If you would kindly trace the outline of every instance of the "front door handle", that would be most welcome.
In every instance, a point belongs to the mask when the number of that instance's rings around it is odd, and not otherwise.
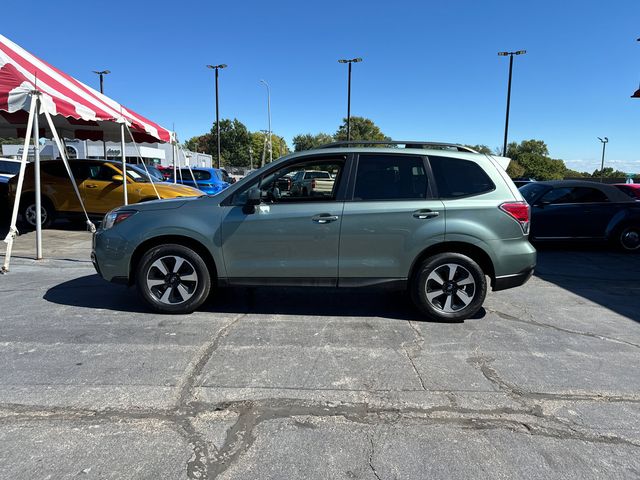
[[[90,184],[86,185],[86,188],[95,189],[93,188],[98,188],[98,185],[93,184]]]
[[[440,212],[436,211],[433,211],[429,209],[421,209],[413,212],[413,217],[419,219],[428,219],[438,217]]]
[[[319,214],[312,217],[311,220],[316,223],[320,224],[324,224],[336,221],[340,218],[336,215],[332,215],[328,213],[322,213],[324,214]]]

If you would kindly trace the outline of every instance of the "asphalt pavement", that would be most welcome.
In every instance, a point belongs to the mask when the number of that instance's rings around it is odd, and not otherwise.
[[[411,479],[498,478],[563,479],[640,478],[640,255],[626,255],[594,249],[549,248],[540,252],[537,274],[522,288],[489,294],[482,313],[462,323],[436,323],[423,320],[405,295],[396,293],[270,288],[217,290],[210,303],[194,314],[164,316],[147,311],[133,289],[104,282],[96,275],[89,260],[90,234],[63,227],[44,232],[44,261],[33,261],[33,232],[18,238],[10,273],[0,279],[0,479],[124,478],[129,479]]]

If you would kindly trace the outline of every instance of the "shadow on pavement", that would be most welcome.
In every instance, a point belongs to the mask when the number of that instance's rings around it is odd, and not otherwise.
[[[540,278],[635,321],[640,323],[640,254],[620,253],[596,246],[536,245],[538,252],[538,262],[535,275]]]
[[[413,305],[408,295],[401,292],[368,291],[349,289],[262,287],[257,288],[237,287],[235,288],[221,288],[214,291],[212,298],[199,309],[200,312],[221,313],[242,313],[323,316],[379,317],[400,320],[428,321]],[[135,289],[107,283],[95,274],[74,279],[52,287],[44,294],[44,299],[53,303],[79,307],[131,312],[135,313],[150,312],[136,294]],[[482,309],[473,319],[479,319],[485,316],[486,312]]]

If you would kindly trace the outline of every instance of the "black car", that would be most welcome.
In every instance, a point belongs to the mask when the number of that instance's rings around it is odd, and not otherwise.
[[[613,186],[593,182],[577,181],[545,181],[530,183],[520,188],[520,192],[532,208],[530,239],[535,242],[550,241],[584,241],[607,242],[626,251],[640,251],[640,204]]]

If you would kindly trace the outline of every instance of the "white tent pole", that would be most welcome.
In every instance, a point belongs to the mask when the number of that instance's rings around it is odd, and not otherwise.
[[[124,206],[128,205],[127,184],[126,160],[125,143],[125,128],[124,119],[122,119],[121,128],[121,146],[122,166],[123,182],[124,202]]]
[[[37,106],[34,118],[33,138],[34,144],[34,151],[35,197],[36,219],[36,260],[42,260],[42,240],[41,197],[40,155],[39,142],[39,114]],[[33,99],[36,103],[39,103],[39,94],[37,93],[33,95]]]
[[[173,176],[173,183],[176,184],[177,182],[177,168],[176,161],[175,142],[175,138],[172,138],[172,155],[174,175]],[[175,137],[175,132],[172,132],[172,136]]]
[[[29,146],[36,109],[36,102],[32,100],[27,123],[24,146],[22,155],[20,171],[18,177],[10,226],[9,231],[4,240],[7,245],[4,261],[1,272],[6,274],[9,270],[13,242],[18,233],[16,226],[22,191],[28,155]]]
[[[60,138],[58,134],[53,121],[49,113],[46,109],[42,109],[44,113],[53,137],[60,152],[61,158],[71,181],[77,198],[83,210],[88,228],[93,233],[96,231],[95,226],[91,221],[89,217],[81,195],[74,175],[68,161],[67,151],[63,139]]]

